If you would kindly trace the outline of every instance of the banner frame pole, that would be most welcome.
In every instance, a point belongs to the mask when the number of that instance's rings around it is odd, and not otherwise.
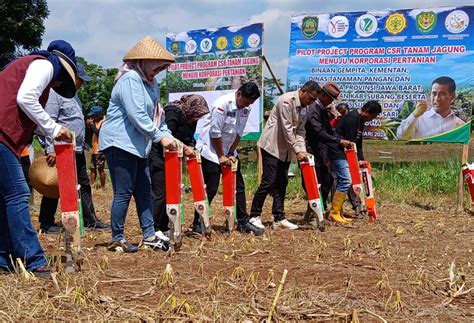
[[[464,203],[464,181],[462,169],[460,169],[460,171],[458,181],[457,202],[457,209],[456,207],[457,212],[459,212],[463,211]],[[462,161],[461,159],[462,165],[466,163],[467,163],[468,159],[469,151],[469,143],[467,144],[463,144]]]

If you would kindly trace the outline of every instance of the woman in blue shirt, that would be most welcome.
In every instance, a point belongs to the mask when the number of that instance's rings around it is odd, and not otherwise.
[[[131,197],[135,199],[138,217],[143,234],[143,244],[156,248],[168,250],[168,243],[155,236],[152,209],[151,184],[147,158],[152,142],[160,143],[164,148],[171,150],[176,149],[176,141],[171,134],[166,125],[162,110],[159,106],[159,91],[155,76],[173,63],[176,59],[151,37],[147,36],[139,42],[124,56],[123,63],[117,75],[112,92],[106,119],[102,126],[99,138],[99,149],[105,153],[111,177],[114,194],[111,212],[112,236],[112,244],[109,249],[116,250],[119,246],[126,252],[136,252],[138,248],[126,241],[124,233],[124,224]]]

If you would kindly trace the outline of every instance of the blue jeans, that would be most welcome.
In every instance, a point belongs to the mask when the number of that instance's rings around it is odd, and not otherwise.
[[[346,159],[336,159],[338,160],[333,160],[332,163],[334,170],[336,174],[337,180],[336,190],[344,193],[348,193],[352,183],[350,174],[349,169],[348,163]]]
[[[18,258],[22,259],[28,271],[32,271],[40,267],[47,265],[46,259],[35,230],[31,223],[28,201],[30,192],[22,168],[19,158],[8,148],[4,144],[0,143],[0,267],[12,267],[10,256],[14,259]]]
[[[124,233],[124,226],[129,204],[132,196],[134,197],[140,224],[144,238],[148,238],[155,235],[152,207],[151,182],[147,159],[136,156],[116,147],[112,147],[104,150],[109,169],[113,188],[113,200],[111,212],[112,240],[117,242],[125,238]]]

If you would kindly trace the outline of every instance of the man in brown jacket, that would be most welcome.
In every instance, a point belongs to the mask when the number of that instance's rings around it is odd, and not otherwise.
[[[284,208],[284,202],[288,180],[288,170],[293,153],[299,161],[306,158],[305,135],[306,107],[316,101],[320,86],[315,81],[307,81],[300,90],[283,94],[278,99],[270,114],[268,121],[257,144],[261,149],[263,168],[263,172],[260,185],[255,194],[252,204],[249,223],[264,230],[260,217],[266,197],[270,192],[273,198],[272,213],[274,217],[273,229],[286,228],[293,230],[299,227],[285,219]]]

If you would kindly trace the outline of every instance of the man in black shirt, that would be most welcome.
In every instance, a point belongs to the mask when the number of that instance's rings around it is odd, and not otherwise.
[[[360,166],[366,166],[367,162],[364,160],[362,144],[363,138],[363,132],[365,123],[375,119],[382,111],[381,105],[376,101],[369,101],[360,109],[355,109],[351,111],[345,116],[340,121],[336,128],[336,134],[344,139],[356,144],[359,162]],[[345,152],[343,148],[339,146],[329,145],[329,157],[337,177],[337,182],[336,191],[333,197],[330,213],[331,217],[337,217],[341,215],[342,207],[348,192],[351,186],[351,180],[348,163],[346,159]]]
[[[333,181],[328,169],[328,145],[333,145],[337,147],[350,147],[351,143],[335,134],[330,124],[329,111],[327,107],[332,103],[338,99],[340,92],[339,86],[333,82],[327,82],[318,92],[318,98],[315,103],[309,106],[308,111],[307,121],[305,125],[306,135],[306,142],[308,151],[315,155],[315,159],[317,176],[318,180],[321,185],[321,193],[325,210],[326,208],[326,203]],[[347,219],[332,218],[338,223],[347,222]]]

